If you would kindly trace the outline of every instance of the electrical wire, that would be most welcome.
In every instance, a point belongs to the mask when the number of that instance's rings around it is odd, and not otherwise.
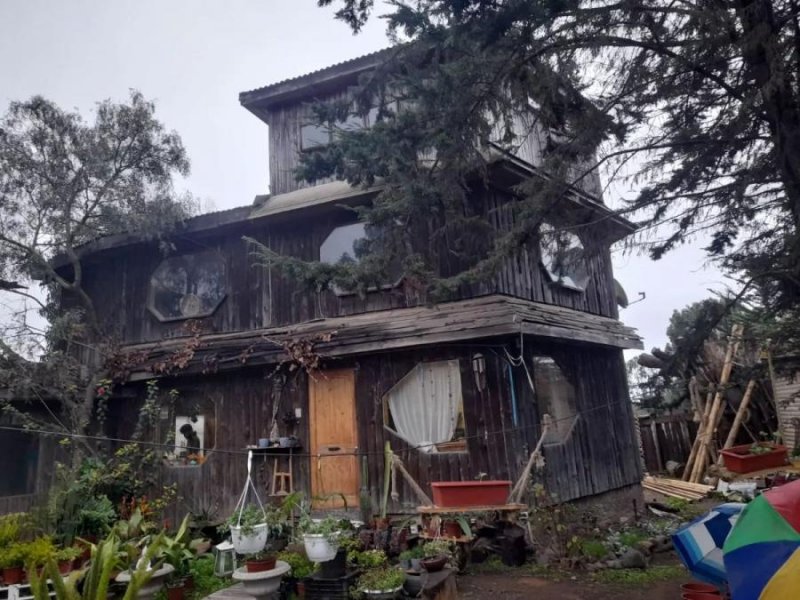
[[[177,446],[173,443],[164,443],[141,440],[92,435],[32,428],[21,426],[0,425],[0,430],[21,432],[49,436],[126,444],[135,444],[149,447],[173,449]],[[508,427],[492,431],[486,431],[461,438],[465,441],[510,433],[520,432],[539,427],[537,423],[515,427]],[[246,456],[252,451],[257,455],[261,449],[226,449],[190,447],[181,447],[188,451],[199,451],[209,455],[214,453],[232,455]],[[617,401],[600,405],[578,412],[573,415],[557,419],[551,419],[552,423],[563,421],[572,421],[578,416],[584,415],[602,409],[629,404],[629,401]],[[330,457],[345,456],[384,456],[384,451],[356,451],[331,454]],[[430,443],[411,446],[393,452],[397,454],[403,453],[408,454],[417,450],[423,450],[435,447],[437,443]],[[322,455],[305,452],[292,452],[291,455],[296,458],[317,458]],[[264,452],[267,456],[272,453]]]

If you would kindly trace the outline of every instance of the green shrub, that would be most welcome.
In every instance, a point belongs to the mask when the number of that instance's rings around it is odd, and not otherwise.
[[[56,558],[57,549],[49,537],[40,537],[24,545],[25,560],[25,564],[29,566],[38,567],[44,566],[48,562]]]
[[[233,582],[228,579],[218,578],[214,573],[214,559],[210,556],[202,556],[191,562],[189,570],[194,582],[194,598],[204,598],[213,593],[219,590],[230,586]]]
[[[394,567],[381,567],[365,571],[359,578],[357,588],[358,592],[363,592],[367,590],[382,591],[387,591],[395,589],[402,586],[405,581],[405,574],[400,570]]]
[[[27,516],[25,513],[14,513],[0,516],[0,547],[3,547],[19,540],[20,534],[24,521]]]
[[[0,548],[0,568],[8,568],[21,567],[24,565],[26,558],[26,548],[27,544],[16,542]]]
[[[311,575],[317,567],[317,565],[311,561],[303,554],[295,552],[284,551],[277,554],[277,559],[289,564],[291,568],[291,576],[297,579],[302,579]]]
[[[588,558],[595,560],[599,560],[605,557],[609,552],[605,545],[601,541],[595,540],[582,540],[580,543],[580,550],[582,554]]]

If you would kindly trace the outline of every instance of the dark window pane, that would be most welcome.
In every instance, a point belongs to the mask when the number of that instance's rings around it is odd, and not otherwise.
[[[202,317],[212,314],[224,299],[226,294],[225,260],[216,252],[209,251],[200,253],[171,257],[162,261],[151,277],[148,307],[162,321]]]

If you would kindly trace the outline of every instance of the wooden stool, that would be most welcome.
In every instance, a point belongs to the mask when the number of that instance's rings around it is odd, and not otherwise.
[[[289,471],[278,471],[278,457],[274,457],[273,468],[273,473],[271,489],[271,496],[285,496],[293,493],[292,458],[292,454],[289,453]]]

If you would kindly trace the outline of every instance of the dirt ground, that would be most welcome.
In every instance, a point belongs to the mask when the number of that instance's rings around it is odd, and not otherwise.
[[[671,581],[650,583],[645,586],[638,586],[627,584],[609,584],[586,581],[553,581],[509,572],[502,574],[465,575],[459,578],[459,598],[490,600],[493,596],[497,600],[519,600],[523,599],[550,600],[673,600],[680,598],[680,585],[688,581],[689,577]]]

